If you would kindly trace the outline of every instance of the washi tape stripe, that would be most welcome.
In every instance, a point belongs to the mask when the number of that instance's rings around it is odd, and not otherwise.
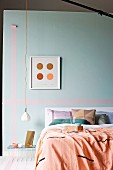
[[[11,70],[12,68],[11,73],[12,77],[11,78],[11,84],[12,82],[11,86],[12,102],[13,102],[12,111],[12,118],[11,116],[12,124],[12,142],[16,142],[16,31],[17,27],[16,25],[12,25],[12,48],[11,63]]]

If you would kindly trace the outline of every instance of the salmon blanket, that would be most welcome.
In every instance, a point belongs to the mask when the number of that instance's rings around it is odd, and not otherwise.
[[[80,132],[74,131],[67,132],[66,130],[56,129],[49,129],[45,132],[42,133],[36,147],[35,164],[35,170],[113,170],[113,129],[107,128],[99,128],[95,129],[86,129]]]

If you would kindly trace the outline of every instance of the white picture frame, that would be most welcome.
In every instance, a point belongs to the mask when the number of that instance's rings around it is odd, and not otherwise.
[[[30,59],[30,89],[60,89],[60,56],[31,56]]]

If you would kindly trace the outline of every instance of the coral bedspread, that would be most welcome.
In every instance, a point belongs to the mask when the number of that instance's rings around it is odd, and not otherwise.
[[[82,130],[84,131],[78,132],[74,131],[70,132],[65,131],[65,130],[55,128],[53,129],[49,129],[41,134],[40,138],[37,144],[37,146],[35,158],[35,170],[113,170],[113,129],[108,128],[86,129]]]

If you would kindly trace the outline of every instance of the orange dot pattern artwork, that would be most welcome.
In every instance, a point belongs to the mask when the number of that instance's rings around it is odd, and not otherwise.
[[[51,72],[47,73],[46,77],[45,75],[44,77],[44,73],[38,73],[37,75],[37,79],[40,80],[44,80],[42,79],[47,78],[47,80],[52,80],[54,77],[53,73],[49,73]],[[37,70],[43,70],[44,68],[43,63],[37,63]],[[48,70],[52,70],[54,66],[52,63],[47,63],[46,68]]]

